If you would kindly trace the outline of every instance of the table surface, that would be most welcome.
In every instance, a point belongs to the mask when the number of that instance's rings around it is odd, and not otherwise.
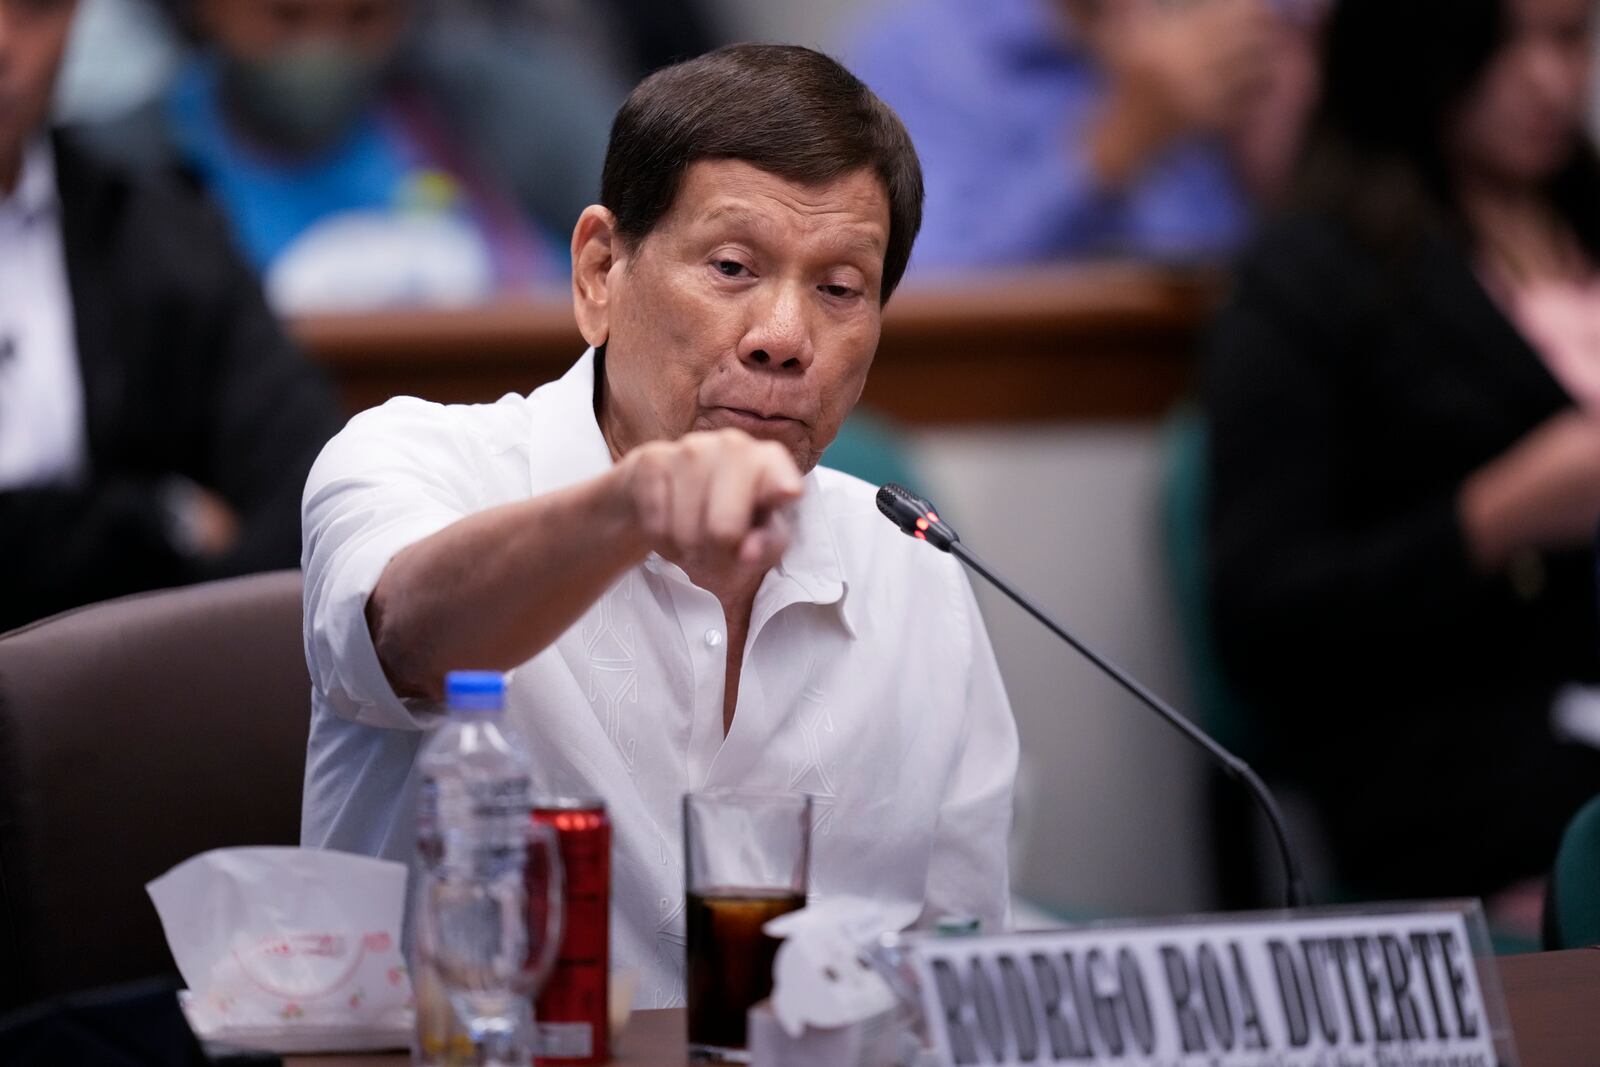
[[[1568,951],[1500,957],[1499,971],[1522,1067],[1600,1067],[1600,947]],[[683,1011],[640,1011],[631,1018],[616,1064],[638,1067],[686,1067]],[[395,1067],[408,1061],[404,1054],[285,1058],[288,1067]]]
[[[629,1067],[687,1067],[685,1012],[678,1010],[651,1010],[636,1012],[631,1016],[618,1053],[611,1062]],[[291,1056],[283,1058],[287,1067],[396,1067],[409,1063],[409,1056],[403,1053],[312,1056]]]

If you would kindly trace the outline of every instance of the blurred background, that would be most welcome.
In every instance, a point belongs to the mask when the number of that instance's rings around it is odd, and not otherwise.
[[[443,401],[485,400],[556,377],[581,350],[567,303],[567,240],[578,211],[595,198],[610,116],[633,83],[660,65],[739,39],[804,43],[840,57],[903,117],[927,173],[927,213],[905,286],[893,300],[864,406],[825,461],[870,479],[921,485],[976,549],[1099,648],[1255,762],[1281,790],[1323,899],[1482,894],[1511,944],[1532,944],[1560,828],[1600,783],[1593,538],[1600,498],[1600,173],[1591,164],[1593,9],[1585,0],[305,0],[81,0],[53,105],[55,120],[116,166],[171,173],[212,202],[304,359],[326,376],[344,416],[401,392]],[[1143,915],[1275,903],[1276,863],[1246,802],[1176,736],[1014,608],[978,588],[1024,740],[1014,847],[1016,891],[1037,919]]]

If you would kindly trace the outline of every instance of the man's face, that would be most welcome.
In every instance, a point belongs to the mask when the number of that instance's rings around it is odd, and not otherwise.
[[[409,0],[205,0],[202,12],[206,30],[225,53],[243,59],[262,59],[292,47],[314,41],[334,42],[369,55],[380,56],[391,52],[400,40],[410,8]]]
[[[46,122],[55,80],[71,25],[77,0],[0,0],[0,188],[11,183],[23,143]]]
[[[887,194],[878,177],[864,168],[818,186],[797,185],[738,160],[703,160],[689,166],[671,209],[635,249],[622,249],[607,273],[605,401],[600,420],[616,455],[648,440],[675,438],[692,431],[734,427],[785,446],[803,472],[813,468],[861,394],[881,329],[881,282],[890,224]]]

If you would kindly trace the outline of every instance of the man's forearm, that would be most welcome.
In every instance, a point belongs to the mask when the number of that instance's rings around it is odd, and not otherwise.
[[[524,662],[553,642],[625,571],[648,552],[616,467],[595,479],[543,496],[473,514],[398,553],[385,569],[367,605],[366,617],[382,665],[397,695],[440,698],[446,671],[461,668],[506,670]]]

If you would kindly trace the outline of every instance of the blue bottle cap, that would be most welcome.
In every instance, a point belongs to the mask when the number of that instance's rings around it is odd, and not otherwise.
[[[458,671],[448,672],[446,679],[446,699],[449,710],[492,711],[502,710],[504,701],[505,679],[501,672],[489,671]]]

